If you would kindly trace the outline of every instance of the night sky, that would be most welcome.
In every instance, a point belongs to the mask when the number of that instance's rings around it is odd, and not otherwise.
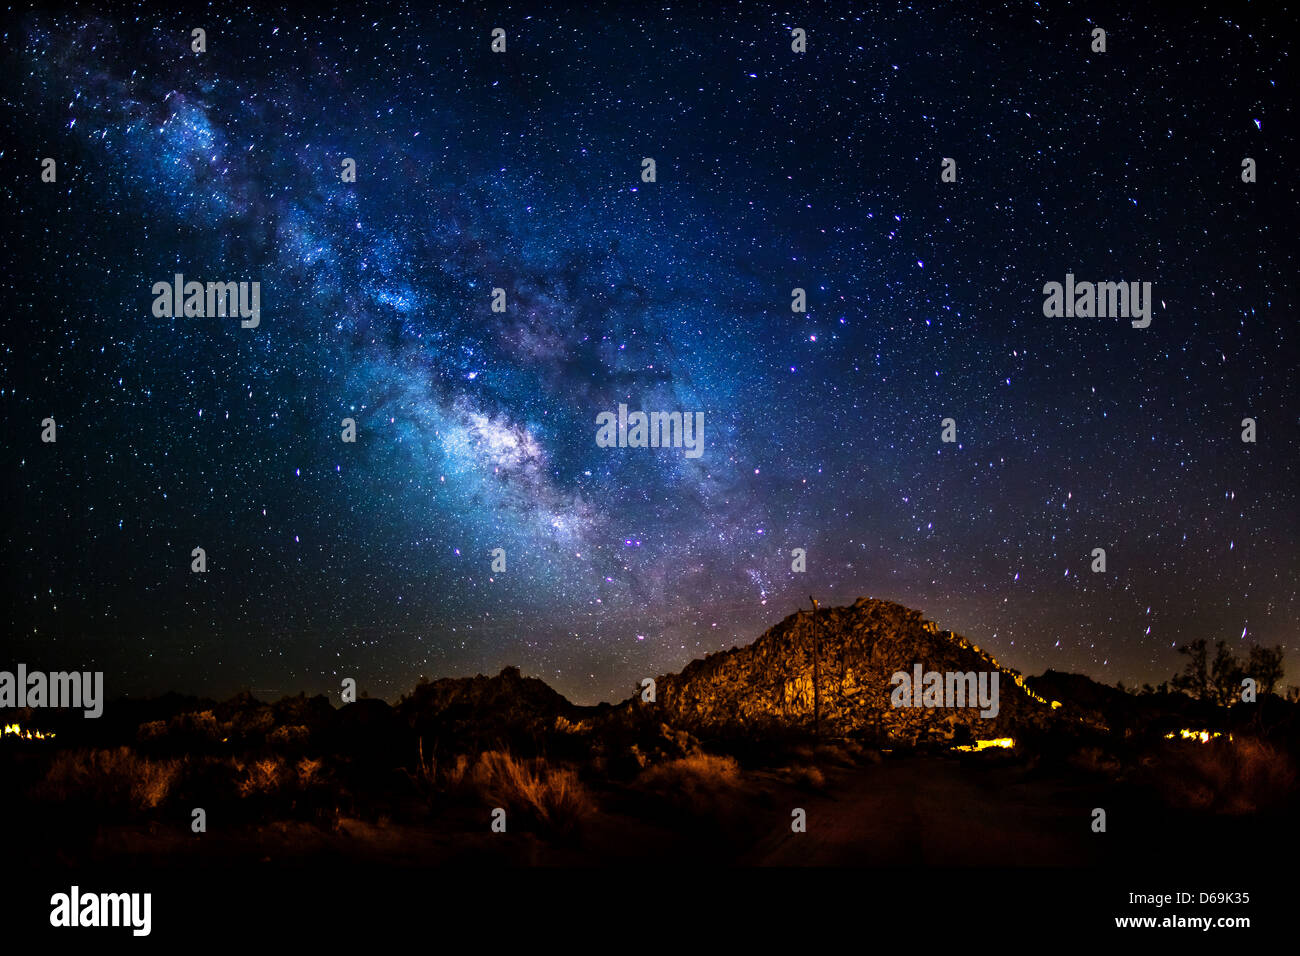
[[[360,5],[341,15],[223,3],[187,11],[5,11],[1,109],[0,416],[7,479],[4,536],[7,667],[104,670],[106,693],[337,693],[342,676],[390,700],[428,678],[523,668],[579,703],[624,699],[647,677],[753,638],[815,596],[826,606],[873,595],[914,607],[1028,674],[1055,667],[1125,684],[1165,680],[1182,666],[1174,647],[1193,638],[1286,646],[1287,683],[1300,677],[1295,101],[1292,19],[1258,9],[1229,17],[1187,6],[1168,16],[1101,4],[890,6],[548,3],[439,13]],[[261,282],[261,325],[245,330],[237,317],[155,318],[152,285],[180,273],[188,280]],[[1075,280],[1152,282],[1155,309],[1149,329],[1120,318],[1045,318],[1043,285]],[[629,409],[704,412],[704,450],[597,447],[597,414]],[[1241,442],[1242,418],[1258,420],[1258,443]],[[1092,28],[1107,29],[1107,53],[1090,52]],[[807,548],[807,573],[791,572],[791,549]],[[57,182],[41,182],[41,158],[57,159]],[[1242,158],[1257,160],[1258,183],[1241,182]],[[957,182],[939,181],[943,157],[957,160]],[[207,30],[207,53],[190,51],[192,28]],[[507,30],[507,52],[490,52],[492,28]],[[939,441],[943,418],[956,419],[957,443]],[[1094,547],[1107,550],[1107,573],[1089,570]],[[791,51],[793,28],[807,30],[807,53]],[[807,290],[807,313],[791,311],[793,288]],[[45,417],[57,420],[57,443],[40,441]],[[356,159],[356,183],[340,181],[342,159]],[[197,546],[207,550],[207,573],[189,570]],[[355,445],[340,440],[345,416],[358,424]],[[506,550],[506,573],[492,572],[492,548]],[[656,160],[657,182],[641,181],[644,157]]]

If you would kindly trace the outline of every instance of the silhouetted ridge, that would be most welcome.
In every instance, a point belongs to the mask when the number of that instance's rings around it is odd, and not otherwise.
[[[495,677],[444,678],[420,684],[396,706],[398,714],[418,735],[445,745],[472,746],[490,746],[510,744],[528,750],[534,742],[554,729],[558,718],[577,719],[591,711],[573,704],[540,679],[522,676],[518,667],[506,667]]]

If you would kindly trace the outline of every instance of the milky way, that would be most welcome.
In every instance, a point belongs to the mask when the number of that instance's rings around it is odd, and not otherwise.
[[[827,605],[870,594],[916,607],[1028,673],[1051,667],[1127,682],[1162,681],[1180,666],[1175,646],[1193,637],[1284,646],[1297,674],[1297,424],[1292,80],[1282,74],[1295,24],[1268,16],[1172,18],[1083,4],[993,14],[949,9],[745,6],[462,10],[426,17],[364,7],[337,16],[280,10],[106,15],[24,13],[5,29],[3,187],[6,242],[2,404],[9,485],[6,566],[14,651],[31,666],[104,668],[109,692],[333,692],[347,675],[376,696],[396,697],[419,678],[523,668],[580,702],[628,697],[641,679],[752,638],[814,596]],[[1065,277],[1152,282],[1155,315],[1146,330],[1116,318],[1045,318],[1042,287]],[[150,287],[179,273],[198,281],[260,281],[261,325],[249,330],[231,317],[155,318]],[[618,408],[704,412],[704,450],[597,447],[596,416]],[[1089,51],[1093,27],[1108,29],[1108,52]],[[1240,181],[1245,156],[1259,162],[1258,183]],[[1258,420],[1258,442],[1241,442],[1242,418]],[[41,158],[57,159],[57,182],[41,182]],[[209,571],[191,574],[191,549],[202,546]],[[957,182],[940,181],[942,158],[957,160]],[[1107,550],[1107,573],[1089,570],[1095,547]],[[59,424],[56,444],[40,441],[47,415]],[[808,52],[792,52],[792,29],[807,30]],[[495,26],[507,30],[507,52],[490,51]],[[807,313],[791,311],[793,288],[807,290]],[[791,571],[793,549],[807,549],[807,573]],[[207,51],[190,50],[192,28],[206,29]],[[959,440],[939,440],[950,416]]]

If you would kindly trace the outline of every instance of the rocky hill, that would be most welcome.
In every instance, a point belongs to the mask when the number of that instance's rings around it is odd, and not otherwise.
[[[929,740],[955,742],[1011,736],[1027,728],[1043,729],[1058,717],[1050,702],[1028,690],[1016,672],[1000,667],[991,656],[961,636],[940,629],[919,612],[891,602],[861,598],[851,607],[822,608],[816,615],[819,651],[821,733],[825,735],[863,735],[905,743]],[[695,733],[745,733],[786,730],[811,731],[814,719],[814,641],[812,612],[800,610],[767,631],[753,643],[691,662],[683,671],[656,679],[656,704],[631,701],[634,708]],[[999,706],[997,717],[981,718],[979,708],[893,707],[891,676],[900,671],[910,673],[918,662],[926,672],[998,672]]]
[[[518,667],[508,667],[493,677],[446,678],[420,684],[394,708],[400,719],[418,735],[452,744],[485,746],[507,744],[522,748],[528,740],[542,737],[553,730],[559,718],[576,720],[597,710],[574,705],[539,678],[523,677]]]

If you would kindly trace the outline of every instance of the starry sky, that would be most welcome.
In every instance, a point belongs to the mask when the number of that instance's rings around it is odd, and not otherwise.
[[[753,638],[815,596],[825,605],[869,595],[911,605],[1028,674],[1052,667],[1125,683],[1159,682],[1181,668],[1175,645],[1194,638],[1285,646],[1289,683],[1300,677],[1297,464],[1294,21],[1253,4],[1230,16],[1191,6],[1169,15],[1104,4],[928,5],[552,4],[495,6],[350,5],[340,14],[282,5],[9,10],[0,72],[1,416],[7,485],[3,540],[10,654],[34,669],[104,669],[107,693],[333,693],[346,676],[392,700],[420,679],[520,667],[580,703],[627,698],[641,680]],[[1155,314],[1147,330],[1117,318],[1044,318],[1043,284],[1075,279],[1152,282]],[[261,282],[260,327],[228,317],[155,318],[151,286],[180,272],[189,280]],[[704,412],[704,452],[596,446],[596,415],[629,409]],[[57,159],[57,183],[41,182],[41,158]],[[1106,548],[1107,573],[1089,571],[1094,547]],[[940,182],[942,158],[957,160],[957,182]],[[1258,420],[1258,443],[1240,441],[1246,416]],[[1093,28],[1107,29],[1107,53],[1090,51]],[[1258,183],[1240,181],[1245,156],[1258,162]],[[943,418],[956,419],[957,443],[939,441]],[[490,52],[492,28],[506,29],[507,52]],[[190,51],[192,28],[207,30],[207,52]],[[807,573],[791,571],[792,549],[807,549]],[[207,550],[207,573],[189,570],[196,546]],[[356,159],[356,183],[339,180],[343,158]],[[791,51],[793,28],[807,30],[807,53]],[[793,288],[807,290],[807,313],[791,311]],[[40,441],[45,417],[57,420],[57,443]],[[491,311],[491,289],[506,289],[506,312]],[[356,419],[357,442],[340,440],[344,417]],[[657,182],[641,181],[644,157],[656,160]],[[505,549],[506,572],[493,573],[491,549]]]

